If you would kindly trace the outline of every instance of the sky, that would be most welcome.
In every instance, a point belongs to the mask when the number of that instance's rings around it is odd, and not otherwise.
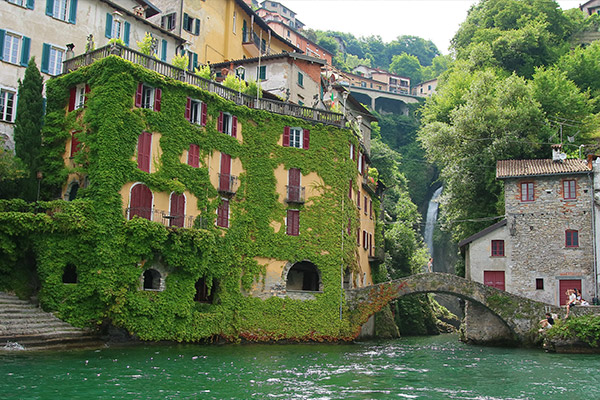
[[[330,30],[351,33],[357,37],[375,35],[380,35],[385,42],[390,42],[399,36],[406,35],[418,36],[433,41],[442,54],[447,54],[450,41],[461,24],[466,18],[469,8],[478,2],[474,0],[277,0],[297,14],[297,18],[309,28],[321,30]],[[563,10],[578,7],[587,0],[561,0],[557,2]]]

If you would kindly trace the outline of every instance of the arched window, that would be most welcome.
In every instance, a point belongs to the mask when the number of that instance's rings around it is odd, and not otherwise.
[[[208,287],[205,277],[201,277],[195,284],[196,292],[194,299],[194,301],[204,303],[208,303],[212,304],[214,299],[214,294],[216,290],[216,283],[213,279],[211,288]]]
[[[184,194],[177,194],[173,192],[170,197],[169,223],[169,226],[183,227],[184,225],[186,200]]]
[[[160,272],[155,269],[149,269],[143,272],[143,290],[159,290],[160,288],[161,276]]]
[[[66,192],[66,196],[65,196],[67,201],[72,201],[76,198],[79,187],[80,187],[78,181],[74,181],[69,184],[69,185]]]
[[[312,263],[308,261],[304,261],[296,263],[292,266],[287,275],[286,286],[286,290],[316,291],[319,291],[320,285],[320,281],[318,268]]]
[[[142,218],[150,220],[152,219],[152,205],[153,199],[151,190],[143,184],[136,184],[131,188],[130,197],[130,202],[128,215],[128,219],[132,219],[136,215]]]
[[[74,284],[78,282],[77,272],[76,271],[76,267],[72,264],[67,264],[67,265],[64,270],[64,272],[62,278],[62,282],[66,284]]]

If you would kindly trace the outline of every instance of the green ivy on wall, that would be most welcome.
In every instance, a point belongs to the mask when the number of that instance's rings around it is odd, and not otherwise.
[[[357,167],[349,157],[349,142],[359,145],[352,131],[240,106],[203,90],[160,75],[113,56],[47,82],[48,109],[44,131],[45,157],[43,194],[55,197],[71,172],[87,176],[89,183],[72,202],[56,201],[40,205],[38,212],[15,202],[0,205],[0,250],[6,257],[0,268],[16,268],[18,248],[15,243],[23,238],[31,239],[41,286],[39,298],[44,308],[57,312],[60,317],[80,327],[111,323],[145,340],[195,341],[216,339],[265,341],[278,340],[351,340],[369,315],[345,309],[340,321],[340,263],[358,272],[356,237],[360,214],[347,196],[349,179],[356,181]],[[171,228],[139,218],[125,220],[120,189],[129,182],[142,182],[155,193],[190,192],[199,200],[195,205],[188,201],[187,208],[197,207],[203,220],[202,228],[186,229]],[[255,260],[255,256],[293,262],[309,260],[319,268],[324,290],[309,301],[272,297],[264,300],[247,295],[253,284],[262,284],[266,269]],[[202,159],[222,151],[240,160],[244,170],[237,193],[230,203],[230,228],[215,228],[216,210],[221,200],[215,188],[210,184],[207,164],[196,169],[179,161],[191,143],[199,145]],[[287,206],[280,202],[274,172],[282,164],[285,169],[299,168],[303,174],[316,173],[321,179],[321,196],[312,198],[300,208],[300,236],[287,236],[284,228],[275,233],[272,220],[284,226]],[[138,135],[143,131],[160,133],[161,154],[153,174],[140,171],[134,159]],[[132,107],[138,81],[162,89],[161,112]],[[139,291],[140,277],[146,267],[159,262],[168,273],[165,291]],[[309,150],[277,145],[286,126],[300,126],[311,131]],[[187,96],[208,103],[208,121],[205,128],[192,124],[184,118]],[[236,116],[241,125],[243,141],[216,131],[216,121],[221,110]],[[91,88],[85,108],[65,113],[70,88],[85,81]],[[215,304],[195,303],[195,283],[202,277],[215,284]],[[68,169],[62,159],[66,142],[74,130],[83,146],[74,158],[76,168]],[[62,275],[67,265],[76,266],[78,284],[62,284]],[[351,218],[351,235],[342,235]],[[381,228],[376,229],[376,238],[381,240]],[[380,203],[374,198],[375,211]]]

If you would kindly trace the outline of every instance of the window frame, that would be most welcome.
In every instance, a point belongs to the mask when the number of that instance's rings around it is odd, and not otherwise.
[[[491,240],[491,257],[505,257],[505,241],[500,239],[496,240]]]
[[[303,145],[303,129],[299,127],[290,127],[289,146],[290,147],[299,148],[301,149]]]
[[[230,224],[230,203],[229,199],[222,197],[221,202],[217,208],[217,218],[215,222],[217,227],[225,228],[229,228]],[[224,218],[223,214],[226,210],[227,215]]]
[[[286,235],[291,236],[299,236],[299,216],[300,210],[296,209],[288,209],[286,215]],[[293,221],[294,217],[296,221]],[[292,221],[290,224],[290,218]]]
[[[52,44],[48,44],[49,45],[48,62],[48,70],[47,74],[54,76],[58,76],[58,75],[62,74],[63,66],[63,62],[65,58],[66,49]],[[60,61],[57,56],[60,53]]]
[[[535,200],[535,182],[531,181],[522,181],[524,182],[520,182],[520,201],[528,203],[536,201]],[[523,190],[525,187],[525,191]]]
[[[161,28],[170,31],[174,30],[176,27],[176,12],[172,12],[161,17]]]
[[[297,82],[297,83],[300,87],[304,87],[303,81],[304,79],[304,74],[300,71],[298,71]]]
[[[17,97],[17,90],[15,89],[0,87],[0,121],[10,123],[14,123],[16,117]],[[11,100],[12,104],[10,107],[10,118],[5,118],[8,114],[9,102],[7,99],[10,94],[12,94],[12,98]]]
[[[267,66],[265,65],[263,65],[259,67],[257,65],[257,76],[258,80],[263,81],[267,79]]]
[[[563,185],[563,199],[566,200],[576,200],[577,198],[577,180],[575,179],[566,179],[562,181]]]
[[[572,229],[569,229],[565,230],[565,247],[568,248],[579,248],[579,231],[577,230]]]

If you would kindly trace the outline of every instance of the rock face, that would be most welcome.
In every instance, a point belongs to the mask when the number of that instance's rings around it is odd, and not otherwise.
[[[0,350],[9,350],[22,349],[29,350],[33,349],[37,350],[55,348],[78,347],[99,347],[104,344],[93,333],[70,325],[60,320],[50,313],[45,312],[27,301],[20,300],[16,296],[0,292]]]
[[[515,335],[503,321],[488,310],[482,306],[472,302],[467,301],[466,305],[464,322],[461,328],[461,340],[467,343],[485,345],[515,345],[519,344],[519,340]]]

